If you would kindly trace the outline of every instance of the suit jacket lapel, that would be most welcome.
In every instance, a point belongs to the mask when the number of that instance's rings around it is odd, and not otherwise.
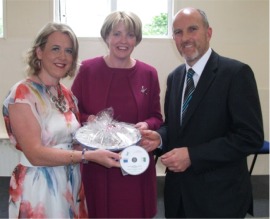
[[[171,102],[176,104],[175,105],[174,109],[177,111],[172,114],[176,115],[176,118],[174,118],[176,122],[177,126],[178,127],[174,127],[178,129],[180,127],[181,119],[181,104],[182,98],[183,86],[185,78],[186,70],[184,66],[183,64],[179,70],[178,74],[175,74],[175,78],[172,80],[175,82],[177,82],[172,85],[171,91],[173,91],[175,95],[172,95],[173,99],[168,101],[173,101]]]

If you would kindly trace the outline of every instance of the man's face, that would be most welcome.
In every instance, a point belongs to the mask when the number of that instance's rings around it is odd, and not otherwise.
[[[177,14],[173,23],[173,37],[175,41],[176,46],[179,52],[184,58],[189,65],[192,66],[203,56],[208,49],[212,33],[212,29],[210,27],[206,27],[203,22],[203,19],[201,15],[197,10],[191,9],[184,9]]]

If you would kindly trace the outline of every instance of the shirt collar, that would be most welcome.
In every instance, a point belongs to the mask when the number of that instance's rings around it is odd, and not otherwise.
[[[189,66],[186,62],[186,69],[189,70],[187,69],[192,68],[195,72],[197,74],[200,76],[201,75],[204,68],[212,52],[212,50],[209,46],[209,48],[205,54],[196,62],[194,66],[190,67],[192,66]]]

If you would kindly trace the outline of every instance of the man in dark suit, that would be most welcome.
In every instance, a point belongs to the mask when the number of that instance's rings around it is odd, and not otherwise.
[[[165,124],[156,132],[147,130],[142,133],[142,145],[149,149],[154,149],[159,145],[162,149],[161,161],[166,167],[167,171],[165,179],[164,197],[165,213],[166,218],[244,218],[247,212],[251,212],[253,203],[251,183],[247,165],[247,156],[256,151],[262,146],[264,140],[262,118],[260,105],[256,82],[251,68],[247,65],[238,61],[220,56],[210,48],[210,42],[212,31],[204,11],[192,8],[184,8],[177,13],[173,22],[173,36],[178,50],[185,60],[185,64],[180,65],[168,76],[165,100]],[[192,67],[194,76],[187,77],[187,72]],[[185,92],[188,88],[187,94],[189,101],[185,100]]]

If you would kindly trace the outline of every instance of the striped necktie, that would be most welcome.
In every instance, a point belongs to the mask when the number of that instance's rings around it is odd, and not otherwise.
[[[183,120],[183,119],[187,110],[189,103],[192,97],[192,95],[195,89],[193,78],[194,73],[195,73],[193,69],[191,68],[190,68],[187,73],[186,89],[185,89],[183,105],[182,106],[182,122]]]

